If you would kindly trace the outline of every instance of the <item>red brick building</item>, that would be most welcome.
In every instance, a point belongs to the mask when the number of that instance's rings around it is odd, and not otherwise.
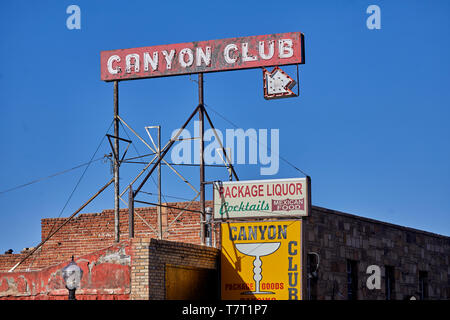
[[[12,272],[8,272],[16,263],[23,259],[26,253],[0,255],[0,299],[67,299],[67,294],[60,270],[70,261],[72,254],[83,271],[81,286],[77,291],[77,299],[122,299],[143,300],[219,298],[219,282],[218,267],[220,259],[220,229],[218,224],[214,225],[212,236],[213,247],[200,246],[200,215],[189,211],[179,216],[180,209],[187,207],[185,202],[168,204],[179,209],[162,208],[163,231],[170,225],[162,240],[157,240],[156,207],[136,208],[134,223],[135,238],[128,239],[128,209],[120,210],[120,242],[114,242],[114,210],[106,210],[100,213],[82,214],[73,219],[39,249]],[[311,216],[303,218],[304,246],[304,297],[308,299],[407,299],[413,295],[424,299],[450,299],[450,238],[444,236],[313,206]],[[378,265],[382,270],[381,289],[369,290],[366,285],[368,265]],[[42,239],[64,222],[64,218],[54,219],[42,219]],[[192,210],[200,210],[199,202],[194,202],[188,207]],[[312,277],[310,271],[318,266]],[[353,279],[353,285],[349,286],[349,279]]]

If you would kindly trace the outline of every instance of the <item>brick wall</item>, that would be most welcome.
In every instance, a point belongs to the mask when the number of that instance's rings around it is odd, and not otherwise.
[[[161,240],[140,238],[142,239],[133,239],[133,252],[134,260],[132,269],[131,284],[132,291],[130,298],[133,300],[161,300],[166,299],[166,270],[167,266],[187,267],[193,267],[199,269],[204,269],[217,270],[219,251],[214,248],[191,244]],[[205,283],[196,283],[195,285],[199,287],[205,288]],[[209,285],[214,288],[216,283],[210,283]]]
[[[347,299],[347,259],[357,261],[358,273],[358,299],[384,299],[386,294],[385,285],[385,265],[394,267],[396,280],[394,298],[401,299],[413,294],[417,295],[419,272],[426,271],[428,276],[429,299],[450,299],[450,238],[435,234],[313,206],[311,216],[304,218],[304,238],[305,252],[317,252],[320,256],[320,265],[317,283],[317,299]],[[208,268],[212,268],[214,248],[191,246],[200,244],[199,232],[200,214],[192,212],[186,212],[177,218],[179,210],[163,208],[163,229],[171,224],[171,230],[163,236],[165,241],[156,241],[157,218],[155,207],[135,208],[135,238],[131,240],[132,245],[130,250],[138,257],[132,267],[130,298],[135,299],[164,299],[164,266],[169,264]],[[79,215],[64,227],[37,252],[16,269],[17,274],[26,270],[41,270],[59,263],[69,261],[72,255],[81,256],[115,245],[114,236],[114,217],[113,210],[106,210],[100,213]],[[365,283],[368,276],[366,270],[368,265],[379,265],[382,271],[381,289],[368,290]],[[0,272],[10,270],[25,254],[0,255]],[[128,241],[128,209],[120,210],[120,241]],[[52,227],[56,227],[66,219],[42,219],[42,238],[46,237]],[[219,224],[216,224],[214,236],[216,246],[220,248]],[[166,204],[182,209],[186,207],[186,202]],[[199,210],[199,203],[195,201],[186,209]],[[199,255],[199,250],[207,250]],[[182,242],[175,245],[173,241]],[[206,206],[212,206],[210,201]]]
[[[27,271],[38,270],[62,261],[67,261],[72,255],[80,256],[115,244],[114,231],[114,210],[105,210],[100,213],[92,213],[80,214],[73,219],[49,240],[35,253],[17,268],[16,271]],[[200,220],[200,214],[193,212],[186,212],[178,217],[180,210],[168,208],[162,208],[163,230],[170,225],[169,231],[165,233],[163,239],[188,243],[200,244],[199,230]],[[157,212],[155,207],[135,208],[134,226],[136,238],[157,238]],[[45,239],[50,232],[62,224],[67,219],[61,218],[41,219],[41,240]],[[0,256],[0,271],[9,271],[25,254],[7,254]],[[121,209],[120,214],[120,240],[128,240],[128,209]],[[186,207],[186,202],[168,203],[165,205],[182,209]],[[193,210],[200,210],[199,202],[194,202],[186,209]],[[206,205],[213,205],[208,201]]]
[[[130,295],[130,286],[131,258],[129,244],[125,241],[110,247],[82,256],[76,257],[75,261],[83,271],[83,276],[81,280],[80,288],[76,290],[76,296],[77,300],[128,300]],[[62,270],[70,261],[66,261],[38,271],[24,272],[0,272],[0,300],[66,300],[68,297],[68,291],[65,287],[64,281],[62,277]]]
[[[130,300],[149,300],[149,287],[150,283],[149,281],[150,257],[149,246],[150,238],[136,238],[132,240],[132,253],[134,258],[132,267],[131,272],[131,277],[130,281],[131,291]]]
[[[358,276],[358,299],[386,299],[385,274],[385,265],[394,267],[395,273],[395,289],[393,298],[400,300],[412,295],[418,295],[419,289],[419,271],[428,271],[428,291],[429,299],[450,299],[450,238],[440,235],[352,215],[318,207],[313,207],[312,215],[306,218],[304,225],[305,252],[317,252],[320,256],[320,264],[317,285],[317,299],[347,299],[347,258],[357,262]],[[366,281],[369,276],[366,272],[368,265],[378,265],[381,269],[381,289],[369,290],[366,285]]]

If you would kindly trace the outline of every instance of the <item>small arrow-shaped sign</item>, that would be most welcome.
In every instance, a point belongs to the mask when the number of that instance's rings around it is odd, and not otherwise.
[[[264,94],[264,99],[272,99],[292,97],[298,96],[291,90],[296,84],[296,82],[286,73],[282,69],[277,66],[270,73],[267,69],[263,68]]]

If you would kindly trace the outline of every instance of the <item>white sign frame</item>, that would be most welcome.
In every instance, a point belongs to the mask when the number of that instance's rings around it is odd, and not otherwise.
[[[287,218],[309,216],[311,208],[311,178],[309,176],[301,178],[275,179],[261,180],[232,181],[214,182],[213,193],[214,220],[235,219],[274,218],[286,217]],[[218,191],[222,187],[222,195]]]

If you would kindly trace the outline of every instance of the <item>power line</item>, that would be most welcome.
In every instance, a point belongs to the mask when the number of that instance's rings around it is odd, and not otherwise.
[[[211,110],[218,115],[225,121],[230,124],[236,129],[239,128],[238,126],[221,114],[210,106],[204,104],[205,106],[206,107]],[[310,176],[309,175],[299,168],[294,165],[289,161],[283,157],[279,154],[277,154],[282,161],[283,161],[296,170],[302,173],[303,175],[308,176]],[[270,147],[259,141],[259,144],[265,145],[271,152],[273,152]],[[249,137],[249,139],[253,139],[250,134]]]
[[[57,176],[85,166],[89,165],[94,162],[104,159],[105,155],[103,157],[95,159],[85,163],[79,165],[72,168],[61,171],[45,177],[37,179],[21,185],[2,191],[0,193],[1,194],[13,191],[24,187],[32,184],[46,180]]]
[[[112,125],[114,121],[114,119],[109,126],[105,134],[102,138],[94,153],[91,157],[91,158],[82,174],[78,180],[76,184],[64,205],[57,218],[60,218],[79,185],[84,176],[88,169],[91,163],[98,160],[103,159],[104,157],[94,160],[93,160],[95,156],[100,148],[106,136],[111,128]],[[51,234],[57,223],[56,219],[50,230],[47,235],[47,236],[51,235]],[[27,269],[31,268],[31,267],[34,262],[34,260],[33,259]],[[38,253],[41,254],[42,250]]]

